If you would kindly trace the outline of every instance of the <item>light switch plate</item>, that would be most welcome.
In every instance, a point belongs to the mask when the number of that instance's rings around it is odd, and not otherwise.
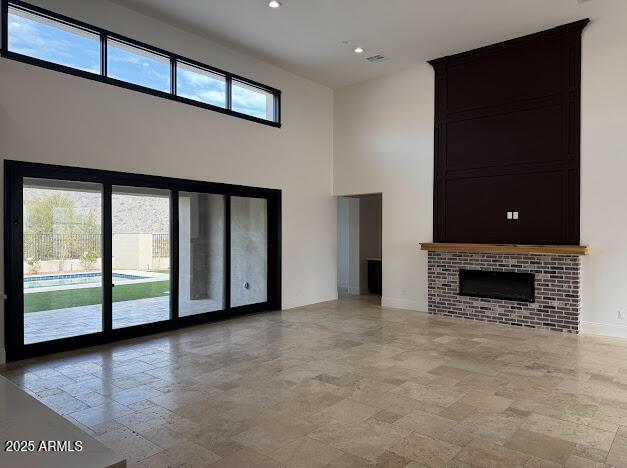
[[[519,218],[519,213],[520,212],[517,211],[513,212],[513,218],[514,220],[518,220]]]
[[[513,219],[513,212],[509,211],[507,213],[507,219],[509,220]]]

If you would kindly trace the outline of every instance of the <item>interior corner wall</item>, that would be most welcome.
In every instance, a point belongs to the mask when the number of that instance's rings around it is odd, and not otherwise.
[[[417,242],[432,241],[433,120],[434,80],[432,67],[424,63],[400,73],[336,90],[334,101],[334,191],[335,195],[383,192],[383,305],[426,311],[427,301],[426,253],[419,252]],[[589,246],[591,254],[583,259],[583,285],[582,332],[627,337],[627,296],[624,291],[627,280],[627,250],[625,246],[627,189],[624,179],[627,172],[627,139],[624,128],[627,121],[627,59],[627,2],[597,2],[590,6],[591,22],[583,31],[582,42],[581,243]],[[618,311],[622,312],[623,319],[618,319]]]
[[[386,306],[427,311],[426,253],[419,251],[418,242],[432,240],[433,120],[433,92],[434,81],[432,68],[426,62],[403,72],[336,90],[334,100],[334,195],[382,193],[382,247],[383,269],[382,304]]]
[[[6,159],[18,160],[273,188],[282,190],[282,304],[286,309],[336,298],[336,205],[331,186],[333,135],[333,93],[330,89],[120,5],[106,0],[59,0],[51,1],[31,0],[31,2],[75,18],[264,83],[282,90],[282,128],[278,129],[157,97],[5,59],[0,60],[0,172]],[[4,321],[4,308],[0,312],[0,330]],[[4,349],[3,331],[0,336],[0,351]],[[3,272],[0,268],[0,282],[4,285]]]

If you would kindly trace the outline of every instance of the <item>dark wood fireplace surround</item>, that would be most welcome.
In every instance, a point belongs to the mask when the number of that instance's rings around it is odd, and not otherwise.
[[[580,143],[580,82],[581,32],[590,20],[586,19],[538,33],[463,53],[430,61],[435,71],[434,243],[455,243],[573,245],[579,244]]]
[[[435,70],[435,138],[433,242],[420,244],[428,252],[428,313],[574,333],[579,331],[581,299],[581,255],[588,254],[587,247],[579,245],[581,34],[589,20],[585,19],[542,32],[429,62]],[[508,281],[522,278],[531,281],[527,295],[518,299],[517,285]],[[485,283],[475,283],[468,294],[463,283],[468,270]]]

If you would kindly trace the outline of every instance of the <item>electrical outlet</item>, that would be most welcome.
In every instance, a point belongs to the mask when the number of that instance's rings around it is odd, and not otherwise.
[[[623,312],[619,310],[618,312],[617,310],[617,317],[619,320],[623,320],[624,319]]]

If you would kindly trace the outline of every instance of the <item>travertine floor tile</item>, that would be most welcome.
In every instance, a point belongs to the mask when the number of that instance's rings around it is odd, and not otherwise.
[[[250,448],[245,448],[230,456],[226,457],[207,465],[207,468],[244,468],[248,467],[263,468],[286,468],[282,464]]]
[[[142,460],[141,463],[150,468],[168,468],[178,466],[183,466],[187,468],[202,468],[222,458],[214,453],[193,443],[186,442],[172,447]]]
[[[371,406],[348,399],[345,399],[329,407],[322,412],[323,416],[335,421],[346,424],[355,424],[367,419],[379,411],[378,409]]]
[[[442,466],[452,459],[461,449],[460,447],[441,441],[417,434],[411,434],[390,448],[391,451],[407,459],[412,460],[429,467],[438,467]]]
[[[565,463],[575,448],[575,444],[570,442],[543,434],[540,434],[522,429],[518,429],[504,445],[509,448],[561,464]]]
[[[304,437],[284,446],[272,454],[270,457],[285,465],[296,468],[312,468],[324,466],[328,464],[333,465],[334,461],[343,456],[343,452],[328,445],[308,437]]]
[[[622,430],[622,428],[620,428],[613,441],[608,455],[606,460],[608,464],[618,466],[627,466],[627,431]]]
[[[460,451],[455,458],[456,461],[460,461],[472,467],[497,467],[520,468],[525,467],[531,458],[530,456],[504,447],[484,439],[475,439]]]
[[[434,438],[437,438],[456,426],[457,422],[440,416],[431,414],[418,410],[416,410],[401,418],[393,424],[396,427],[404,429]]]
[[[432,316],[416,312],[382,308],[370,296],[339,300],[286,311],[260,314],[8,365],[0,373],[129,459],[129,466],[285,467],[296,466],[357,467],[516,467],[534,468],[627,466],[627,341],[589,336],[565,336]]]

